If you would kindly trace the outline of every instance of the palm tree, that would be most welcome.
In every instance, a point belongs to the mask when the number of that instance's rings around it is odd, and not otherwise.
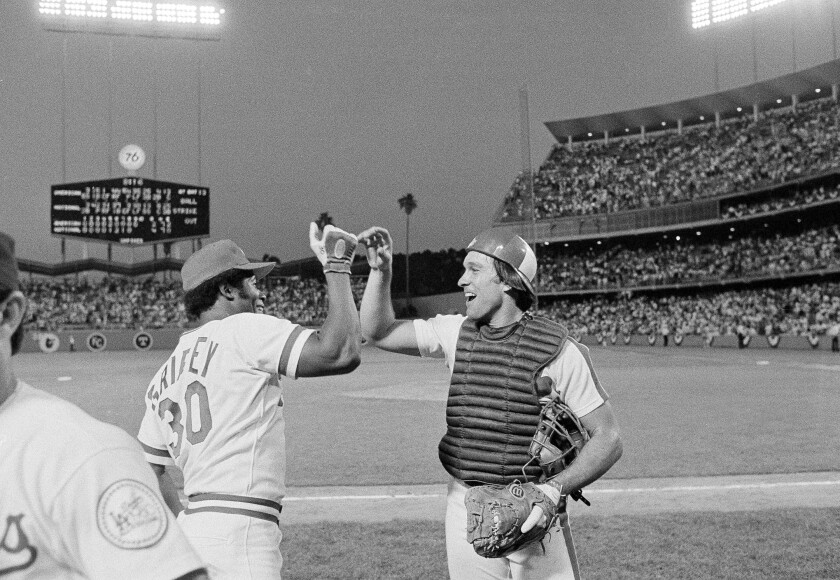
[[[317,226],[318,225],[319,229],[323,230],[326,225],[334,225],[332,216],[329,215],[329,212],[322,212],[316,221]]]
[[[405,268],[406,300],[406,310],[409,311],[411,306],[410,298],[409,279],[409,258],[410,254],[409,245],[409,235],[410,215],[417,206],[416,200],[411,192],[406,194],[406,195],[398,199],[400,208],[404,210],[406,214],[406,247]]]

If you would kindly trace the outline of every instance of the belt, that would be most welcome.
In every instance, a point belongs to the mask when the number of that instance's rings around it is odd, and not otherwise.
[[[242,515],[273,522],[279,525],[279,516],[282,510],[282,505],[275,501],[238,495],[211,493],[200,493],[188,496],[188,504],[184,511],[186,515],[204,512],[212,512]]]

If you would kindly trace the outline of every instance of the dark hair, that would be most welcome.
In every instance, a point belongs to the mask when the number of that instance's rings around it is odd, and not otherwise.
[[[242,282],[253,276],[254,272],[251,270],[241,270],[233,269],[222,273],[204,282],[197,287],[185,293],[184,298],[185,309],[188,316],[193,319],[197,319],[202,313],[209,309],[216,303],[219,293],[219,287],[225,284],[241,289]]]
[[[22,320],[21,323],[11,337],[11,354],[14,355],[18,353],[22,345],[24,334],[24,325]],[[15,290],[0,286],[0,302],[5,301],[11,294]]]
[[[515,268],[503,261],[495,259],[493,260],[495,271],[501,282],[511,287],[508,292],[514,299],[517,307],[524,312],[530,309],[533,304],[534,300]]]

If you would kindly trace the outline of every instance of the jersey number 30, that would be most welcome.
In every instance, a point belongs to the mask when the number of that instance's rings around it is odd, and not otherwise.
[[[167,411],[172,417],[168,423],[177,440],[169,444],[172,451],[173,457],[177,458],[180,454],[184,435],[190,444],[194,445],[203,442],[212,427],[212,423],[207,392],[205,386],[198,381],[194,381],[187,386],[185,391],[184,404],[186,415],[184,423],[182,423],[183,414],[180,405],[168,398],[161,400],[159,404],[158,415],[164,421]],[[198,408],[197,418],[194,414],[194,408]]]

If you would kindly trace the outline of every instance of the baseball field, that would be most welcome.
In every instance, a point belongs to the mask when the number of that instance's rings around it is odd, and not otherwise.
[[[598,376],[609,393],[624,441],[624,456],[606,476],[586,491],[593,506],[571,505],[570,512],[584,578],[840,578],[840,356],[824,351],[623,347],[591,347]],[[436,445],[443,432],[448,373],[442,362],[387,354],[366,347],[361,368],[349,376],[283,382],[287,426],[289,491],[282,514],[284,579],[446,579],[443,520],[446,475],[437,460]],[[142,416],[145,385],[167,353],[147,352],[24,354],[14,359],[19,378],[76,403],[95,416],[135,434]]]

